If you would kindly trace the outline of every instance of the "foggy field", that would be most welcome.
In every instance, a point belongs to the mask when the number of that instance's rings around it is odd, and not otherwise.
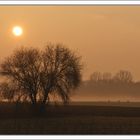
[[[9,111],[8,106],[10,107],[13,105],[7,105],[7,106],[4,104],[0,106],[0,134],[140,134],[140,108],[138,107],[125,107],[111,106],[79,105],[59,106],[53,107],[55,106],[50,106],[48,107],[45,115],[41,117],[33,117],[31,113],[28,109],[23,111],[23,106],[22,104],[22,109],[18,110],[17,114],[14,113],[14,110],[9,110],[12,112],[7,112]],[[5,109],[7,108],[8,110]]]

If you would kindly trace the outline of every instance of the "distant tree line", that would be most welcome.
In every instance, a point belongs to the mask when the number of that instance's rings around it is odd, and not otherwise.
[[[119,83],[128,83],[126,84],[134,82],[133,80],[133,76],[132,76],[131,72],[124,70],[120,70],[119,72],[114,75],[110,74],[112,73],[107,72],[102,74],[101,72],[95,72],[92,74],[91,75],[89,80],[91,81],[89,82],[96,82],[94,83],[105,82],[110,82],[114,83],[112,82]]]
[[[139,92],[140,94],[140,82],[138,81],[134,81],[133,77],[131,73],[132,72],[130,72],[126,70],[120,70],[120,71],[113,75],[112,74],[108,72],[104,73],[99,72],[95,72],[90,76],[89,80],[83,81],[79,89],[78,93],[80,94],[80,93],[84,96],[98,97],[102,98],[101,97],[111,98],[109,97],[140,97]]]

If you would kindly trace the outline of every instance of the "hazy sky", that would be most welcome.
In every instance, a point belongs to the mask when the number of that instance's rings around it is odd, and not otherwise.
[[[0,59],[9,54],[15,49],[21,46],[29,47],[33,46],[38,47],[42,47],[48,42],[58,43],[62,43],[74,50],[82,56],[84,65],[83,77],[86,78],[94,71],[108,72],[112,72],[114,73],[121,69],[128,70],[133,73],[135,79],[140,79],[140,14],[140,6],[40,6],[23,6],[1,6],[0,9]],[[22,36],[16,38],[12,33],[12,29],[14,25],[18,25],[22,27],[24,32]]]

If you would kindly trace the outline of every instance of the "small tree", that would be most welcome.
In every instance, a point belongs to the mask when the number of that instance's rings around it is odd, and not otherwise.
[[[9,79],[9,82],[13,83],[16,87],[19,87],[20,91],[26,95],[28,95],[32,104],[36,104],[36,97],[39,87],[39,69],[41,64],[40,59],[40,55],[38,50],[36,49],[31,48],[27,49],[23,48],[16,51],[15,51],[13,55],[5,59],[5,60],[1,65],[1,74]]]
[[[4,83],[1,83],[0,88],[1,93],[0,91],[1,99],[5,99],[11,102],[13,101],[15,93],[15,89],[16,90],[13,86],[6,82],[2,82]]]
[[[90,81],[97,82],[101,81],[102,79],[102,74],[99,72],[93,72],[95,73],[91,74],[90,79]]]
[[[60,44],[55,45],[49,44],[42,50],[41,51],[37,49],[33,48],[23,48],[16,51],[15,51],[13,55],[5,59],[5,60],[1,65],[1,75],[2,75],[8,78],[10,82],[19,87],[20,91],[19,93],[23,93],[27,98],[24,98],[30,100],[31,102],[34,106],[38,104],[44,105],[49,102],[49,100],[50,96],[55,94],[61,98],[64,103],[68,102],[69,100],[70,95],[71,91],[79,86],[81,79],[81,68],[80,57],[64,46]]]
[[[126,71],[122,70],[118,72],[114,77],[114,81],[124,83],[128,83],[132,82],[133,78],[131,73],[128,71]]]

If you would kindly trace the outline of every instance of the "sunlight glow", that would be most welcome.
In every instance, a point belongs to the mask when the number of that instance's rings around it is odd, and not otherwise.
[[[12,31],[15,36],[21,36],[23,32],[23,30],[20,26],[16,26],[12,28],[14,29]]]

